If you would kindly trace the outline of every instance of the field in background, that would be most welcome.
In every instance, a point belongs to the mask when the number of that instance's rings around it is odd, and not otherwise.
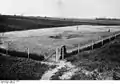
[[[109,25],[113,26],[116,25],[120,25],[120,20],[118,19],[81,19],[69,18],[65,18],[49,17],[36,17],[30,16],[32,17],[28,16],[19,16],[13,15],[15,16],[11,15],[0,15],[0,32],[16,31],[24,30],[37,29],[45,28],[60,27],[66,26],[81,25],[106,25],[110,26]]]
[[[56,48],[61,46],[62,45],[66,45],[67,50],[76,48],[78,45],[82,46],[86,44],[93,42],[91,41],[96,41],[111,35],[116,33],[116,32],[120,31],[120,27],[118,26],[88,26],[84,25],[80,26],[80,25],[78,26],[70,26],[66,27],[50,28],[45,29],[29,30],[25,31],[7,32],[3,34],[5,35],[1,36],[1,37],[3,41],[3,44],[1,44],[1,47],[4,47],[6,49],[18,51],[23,52],[27,52],[27,48],[29,48],[30,53],[34,53],[38,55],[42,55],[46,57],[47,57],[51,55],[56,53],[55,52]],[[108,32],[109,28],[111,32]]]

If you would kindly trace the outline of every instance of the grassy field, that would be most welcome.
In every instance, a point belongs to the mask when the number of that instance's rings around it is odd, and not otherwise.
[[[51,68],[52,68],[56,67],[53,65],[49,65],[41,63],[41,62],[30,59],[17,57],[5,56],[7,55],[0,54],[0,80],[37,80],[41,79],[41,77],[45,72],[46,71]]]
[[[67,62],[73,63],[72,64],[76,67],[72,68],[72,70],[67,68],[67,67],[62,68],[52,76],[52,80],[62,80],[60,79],[62,75],[66,73],[66,76],[67,74],[67,72],[71,71],[71,73],[76,69],[78,70],[67,80],[120,80],[120,58],[119,60],[120,56],[120,37],[117,38],[113,41],[109,43],[98,49],[87,51],[82,52],[76,55],[74,55],[70,57],[66,58]],[[69,77],[69,75],[67,76],[65,77]]]
[[[76,21],[76,23],[72,21],[65,21],[64,19],[50,18],[46,17],[48,18],[42,17],[30,17],[16,16],[4,15],[0,15],[0,26],[1,30],[0,32],[15,31],[23,30],[36,29],[46,28],[53,27],[68,26],[72,25],[76,25],[78,24]]]
[[[76,55],[74,55],[70,57],[66,58],[67,62],[70,62],[77,67],[74,68],[82,68],[76,72],[75,73],[69,80],[120,80],[120,58],[119,60],[120,52],[120,36],[113,41],[109,43],[98,49],[87,51],[82,52]],[[10,57],[5,55],[0,54],[0,79],[3,80],[39,80],[44,73],[46,71],[51,68],[55,68],[55,66],[51,66],[44,64],[41,63],[41,62],[29,59],[16,57]],[[62,76],[65,72],[70,71],[65,67],[63,68],[62,68],[52,76],[52,80],[60,80],[59,77],[60,76]]]
[[[87,26],[83,25],[85,26],[78,26],[78,29],[77,26],[60,27],[56,29],[56,28],[41,29],[35,30],[20,31],[12,32],[7,32],[2,36],[1,37],[3,41],[3,44],[1,44],[1,47],[4,47],[5,49],[18,51],[23,52],[27,52],[27,49],[25,48],[29,48],[30,53],[34,53],[38,55],[38,56],[43,55],[41,56],[47,57],[53,54],[55,54],[55,50],[56,48],[61,46],[62,45],[66,45],[67,50],[73,49],[77,47],[78,45],[82,46],[88,43],[90,43],[93,41],[91,40],[96,41],[111,35],[114,34],[120,30],[120,27],[118,26]],[[108,32],[108,29],[112,30],[110,31],[112,32]]]
[[[23,80],[40,79],[44,72],[51,68],[55,68],[55,66],[45,65],[47,64],[41,64],[40,60],[44,60],[42,58],[38,58],[41,57],[46,58],[53,55],[53,60],[54,58],[55,50],[56,48],[61,46],[62,45],[66,45],[67,50],[70,50],[75,48],[79,46],[83,46],[84,45],[101,39],[119,32],[120,30],[120,20],[96,19],[98,20],[88,19],[71,19],[63,18],[41,17],[30,17],[16,16],[4,15],[0,15],[0,47],[4,49],[4,53],[9,54],[11,53],[8,51],[12,51],[11,56],[7,56],[2,54],[0,54],[0,79],[3,80]],[[82,68],[84,70],[78,71],[71,77],[71,80],[97,80],[106,79],[120,79],[119,71],[120,69],[119,59],[120,53],[119,54],[120,42],[120,38],[117,38],[116,40],[108,44],[103,46],[102,48],[96,49],[92,51],[88,51],[82,52],[76,55],[71,56],[66,58],[66,60],[70,62],[78,68]],[[61,68],[53,77],[52,75],[53,80],[55,79],[59,79],[59,76],[63,74],[63,73],[67,71],[66,68]],[[33,58],[31,59],[27,59],[28,55],[27,52],[28,52],[27,48],[29,48],[30,58]],[[15,57],[11,57],[13,52]],[[82,72],[88,72],[88,74],[84,73]],[[108,32],[109,28],[111,32]],[[78,26],[73,26],[73,25],[77,25]],[[24,31],[19,31],[19,30],[23,30]],[[38,60],[40,61],[35,61]]]
[[[15,16],[11,15],[0,15],[0,32],[16,31],[24,30],[35,29],[47,28],[56,27],[68,26],[79,25],[120,25],[120,20],[118,19],[119,20],[115,19],[79,19],[69,18],[65,18],[49,17],[36,17],[30,16],[32,17],[28,16],[19,16],[13,15]]]
[[[96,74],[96,77],[95,78],[99,80],[100,79],[107,79],[111,78],[112,79],[119,80],[120,78],[120,71],[119,73],[120,67],[120,63],[119,65],[120,61],[119,57],[120,55],[120,37],[118,38],[114,41],[106,45],[99,49],[93,50],[95,51],[84,52],[70,58],[68,58],[69,62],[70,60],[71,62],[79,67],[82,67],[87,70],[91,72],[91,71],[95,71],[97,73],[94,73],[94,75]],[[88,77],[90,78],[88,79],[92,79],[93,77],[86,76],[87,75],[80,73],[82,72],[78,72],[70,79],[79,80],[86,80],[87,78]],[[100,75],[97,75],[98,74]]]

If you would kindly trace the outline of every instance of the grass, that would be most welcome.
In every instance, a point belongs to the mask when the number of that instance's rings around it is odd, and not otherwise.
[[[65,26],[80,25],[120,25],[120,20],[111,20],[101,19],[103,20],[97,19],[98,20],[92,19],[71,19],[67,18],[67,19],[62,18],[46,17],[30,17],[20,16],[4,15],[0,15],[0,24],[1,30],[0,32],[13,31],[27,30],[32,29],[48,28],[53,27],[60,27]]]
[[[83,73],[79,73],[79,71],[76,75],[72,76],[71,80],[94,80],[95,79],[91,76],[87,76]],[[80,79],[78,79],[78,78],[79,78]]]
[[[56,47],[60,47],[62,45],[66,45],[67,50],[70,50],[78,47],[78,45],[79,43],[81,47],[82,46],[84,45],[92,42],[92,40],[98,40],[98,36],[108,36],[114,33],[115,32],[111,32],[109,33],[105,31],[102,31],[96,28],[97,27],[99,27],[99,26],[80,26],[80,27],[79,31],[75,31],[75,27],[66,27],[62,29],[61,28],[55,29],[57,28],[43,30],[39,29],[41,30],[22,31],[18,32],[9,32],[3,34],[5,35],[0,37],[3,38],[4,41],[3,46],[8,46],[8,50],[13,51],[14,53],[19,52],[23,53],[24,54],[20,54],[19,53],[19,57],[23,56],[27,57],[27,49],[25,48],[29,48],[30,56],[32,58],[36,60],[36,59],[40,59],[39,57],[47,58],[48,57],[54,53],[55,53],[55,51]],[[92,30],[88,27],[93,27],[93,31],[86,31],[87,29]],[[104,28],[104,30],[106,30],[105,28],[100,26],[100,27],[100,28]],[[114,29],[114,27],[108,27]],[[18,56],[18,55],[15,54],[15,56]],[[12,54],[11,52],[12,55],[13,57],[13,52]],[[9,44],[9,45],[6,44],[10,43]],[[119,28],[118,26],[117,29]],[[82,32],[84,33],[81,33]]]
[[[72,80],[92,80],[96,79],[98,80],[105,79],[103,80],[109,79],[120,80],[120,76],[119,73],[120,75],[119,69],[120,71],[120,50],[119,52],[120,48],[120,37],[119,37],[110,43],[103,46],[102,48],[96,49],[92,51],[87,51],[77,54],[79,55],[74,55],[74,56],[66,58],[68,62],[69,61],[73,63],[72,64],[76,65],[77,67],[81,67],[85,70],[89,71],[90,72],[94,72],[96,69],[97,71],[95,72],[98,72],[96,73],[98,74],[95,73],[93,75],[97,74],[95,75],[98,75],[97,76],[96,77],[92,76],[91,77],[84,74],[85,73],[79,72],[78,72],[74,75],[73,76],[71,79]]]
[[[85,51],[80,53],[76,55],[70,56],[72,57],[67,57],[66,60],[71,62],[74,65],[79,68],[82,68],[82,70],[85,70],[89,72],[94,72],[90,75],[86,75],[86,73],[81,71],[81,70],[76,72],[71,78],[71,80],[108,80],[108,79],[112,80],[112,79],[116,80],[120,80],[120,51],[119,53],[120,47],[120,36],[113,41],[109,43],[98,49],[95,49],[91,51]],[[3,80],[33,80],[31,79],[36,80],[41,78],[41,77],[44,73],[46,71],[50,68],[55,68],[55,66],[50,66],[43,64],[42,64],[39,62],[37,62],[34,60],[23,58],[14,57],[0,56],[0,79]],[[60,80],[59,77],[60,75],[61,77],[63,73],[67,71],[66,68],[61,68],[56,74],[52,76],[52,80]]]
[[[113,75],[113,79],[119,79],[120,77],[118,74],[119,74],[120,61],[119,57],[120,55],[119,51],[120,47],[120,42],[115,43],[111,44],[110,44],[101,48],[102,49],[97,49],[93,51],[85,52],[83,52],[77,55],[67,58],[67,60],[72,62],[74,64],[79,67],[83,67],[84,69],[89,71],[93,71],[96,69],[97,69],[97,73],[101,73],[101,76],[107,78],[109,73],[112,73]],[[56,19],[57,18],[51,18],[33,17],[14,16],[6,15],[0,15],[0,26],[1,30],[0,32],[15,31],[33,29],[47,28],[56,27],[66,26],[77,25],[120,25],[120,21],[118,20],[96,20],[86,19],[82,20],[78,19],[69,19],[64,20],[60,18]],[[12,57],[0,56],[0,79],[5,80],[23,80],[40,79],[44,72],[50,68],[54,68],[54,66],[50,66],[43,64],[40,63],[30,59],[24,58],[20,58],[16,57],[18,53],[19,52],[15,52],[13,53],[17,53],[15,57]],[[99,78],[98,76],[94,76],[94,75],[90,77],[85,75],[84,73],[79,72],[75,74],[71,79],[77,80],[81,79],[82,80]],[[33,38],[32,41],[33,41],[31,44],[31,37],[26,44],[24,42],[20,44],[19,42],[20,40],[23,41],[24,41],[24,39],[22,40],[21,39],[17,41],[16,44],[19,49],[21,46],[21,50],[23,50],[22,46],[23,44],[23,48],[25,44],[27,46],[31,45],[31,48],[38,48],[34,45],[32,45],[32,43],[37,44],[35,40]],[[67,36],[68,41],[66,44],[70,42],[75,42],[75,39],[71,40],[71,38],[82,37],[84,36],[73,34],[71,34]],[[61,33],[60,35],[52,36],[49,37],[58,40],[62,38]],[[56,78],[64,72],[64,69],[61,69],[59,73],[58,71],[56,74],[56,77],[52,77],[58,79],[60,78]],[[39,46],[40,47],[35,51],[40,52],[41,55],[42,50],[44,51],[46,50],[41,49],[42,47],[46,45],[41,45],[43,46]],[[38,59],[39,56],[38,56],[33,55],[29,57],[33,57],[34,59]],[[23,53],[19,54],[19,55],[24,57]],[[47,44],[49,41],[43,41]],[[88,40],[88,42],[90,41],[91,43],[91,40]],[[40,39],[39,42],[40,43],[41,43]],[[119,39],[116,40],[119,41]],[[107,35],[103,36],[104,37]],[[74,43],[73,46],[74,48]]]
[[[41,77],[45,72],[46,71],[50,68],[55,68],[55,66],[49,66],[45,64],[41,64],[41,63],[34,60],[23,58],[14,57],[2,56],[1,54],[0,59],[0,80],[40,80]]]
[[[60,19],[55,19],[57,20],[48,18],[42,18],[44,17],[38,18],[34,17],[34,18],[29,17],[17,16],[4,15],[0,15],[0,25],[3,30],[1,30],[1,32],[12,31],[17,31],[24,30],[33,29],[46,28],[53,27],[68,26],[73,25],[77,24],[77,23],[70,21],[63,21],[65,20],[60,21]]]

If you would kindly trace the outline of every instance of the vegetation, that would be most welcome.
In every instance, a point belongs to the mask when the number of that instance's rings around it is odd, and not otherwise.
[[[50,68],[54,68],[54,66],[49,66],[45,64],[41,64],[41,63],[34,60],[29,59],[25,58],[14,57],[4,56],[1,54],[0,55],[0,80],[39,80],[41,77],[45,72],[46,71]]]
[[[7,55],[8,54],[14,57],[21,57],[28,58],[28,53],[26,52],[21,52],[14,50],[7,50]],[[29,53],[29,58],[31,58],[31,59],[40,61],[44,60],[44,56],[43,55],[39,55],[35,53]],[[1,53],[2,53],[6,54],[6,49],[4,49],[0,48]]]
[[[91,80],[98,79],[96,80],[107,79],[116,79],[114,80],[118,79],[116,80],[120,79],[120,52],[119,53],[120,47],[120,38],[119,36],[116,40],[106,45],[99,49],[96,49],[92,51],[86,51],[81,53],[77,55],[75,55],[71,57],[66,58],[66,59],[74,64],[78,67],[82,67],[83,69],[94,73],[91,75],[87,75],[84,73],[80,71],[75,74],[71,79],[74,80]]]
[[[73,19],[69,18],[69,19],[62,18],[46,17],[32,17],[18,16],[14,15],[16,16],[8,15],[0,15],[0,30],[1,30],[0,32],[15,31],[21,30],[36,29],[44,28],[55,27],[69,26],[76,25],[120,25],[120,21],[119,19],[115,20],[117,19],[109,19],[111,20],[107,19],[108,20],[104,19]]]
[[[120,79],[120,51],[119,53],[120,47],[120,37],[114,41],[107,45],[106,45],[99,49],[96,49],[92,51],[87,51],[79,53],[79,54],[67,57],[66,60],[77,66],[78,68],[81,67],[85,70],[89,71],[90,72],[94,72],[90,75],[87,75],[81,71],[76,72],[76,74],[72,76],[71,80],[83,80],[110,79]],[[9,55],[14,56],[14,57],[7,56],[2,54],[0,54],[0,79],[3,80],[30,80],[35,79],[33,80],[40,79],[41,77],[44,73],[46,71],[50,68],[54,68],[54,66],[49,66],[45,64],[41,64],[40,62],[34,60],[40,60],[38,61],[44,60],[44,56],[31,53],[29,55],[30,59],[28,59],[28,54],[24,52],[21,52],[10,50],[8,52]],[[112,19],[98,19],[94,20],[90,19],[66,19],[62,18],[38,17],[30,17],[16,16],[4,15],[0,15],[0,32],[16,31],[20,30],[37,29],[44,28],[68,26],[75,25],[120,25],[120,20]],[[54,79],[59,79],[59,75],[60,76],[65,72],[67,71],[66,68],[63,68],[52,77]],[[59,34],[55,36],[51,36],[48,38],[61,39],[63,38],[61,34]],[[79,35],[73,34],[72,35],[64,36],[68,39],[77,37],[81,37]],[[6,50],[2,49],[0,49],[0,50],[2,53],[6,53]],[[2,43],[0,40],[0,44]],[[92,41],[90,40],[89,40],[90,42]]]

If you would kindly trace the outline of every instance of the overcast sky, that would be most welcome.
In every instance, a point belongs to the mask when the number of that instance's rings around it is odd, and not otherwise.
[[[103,17],[111,17],[120,18],[120,0],[0,0],[0,13],[3,14],[18,14],[29,15],[46,16],[63,17],[73,17],[86,18]]]

